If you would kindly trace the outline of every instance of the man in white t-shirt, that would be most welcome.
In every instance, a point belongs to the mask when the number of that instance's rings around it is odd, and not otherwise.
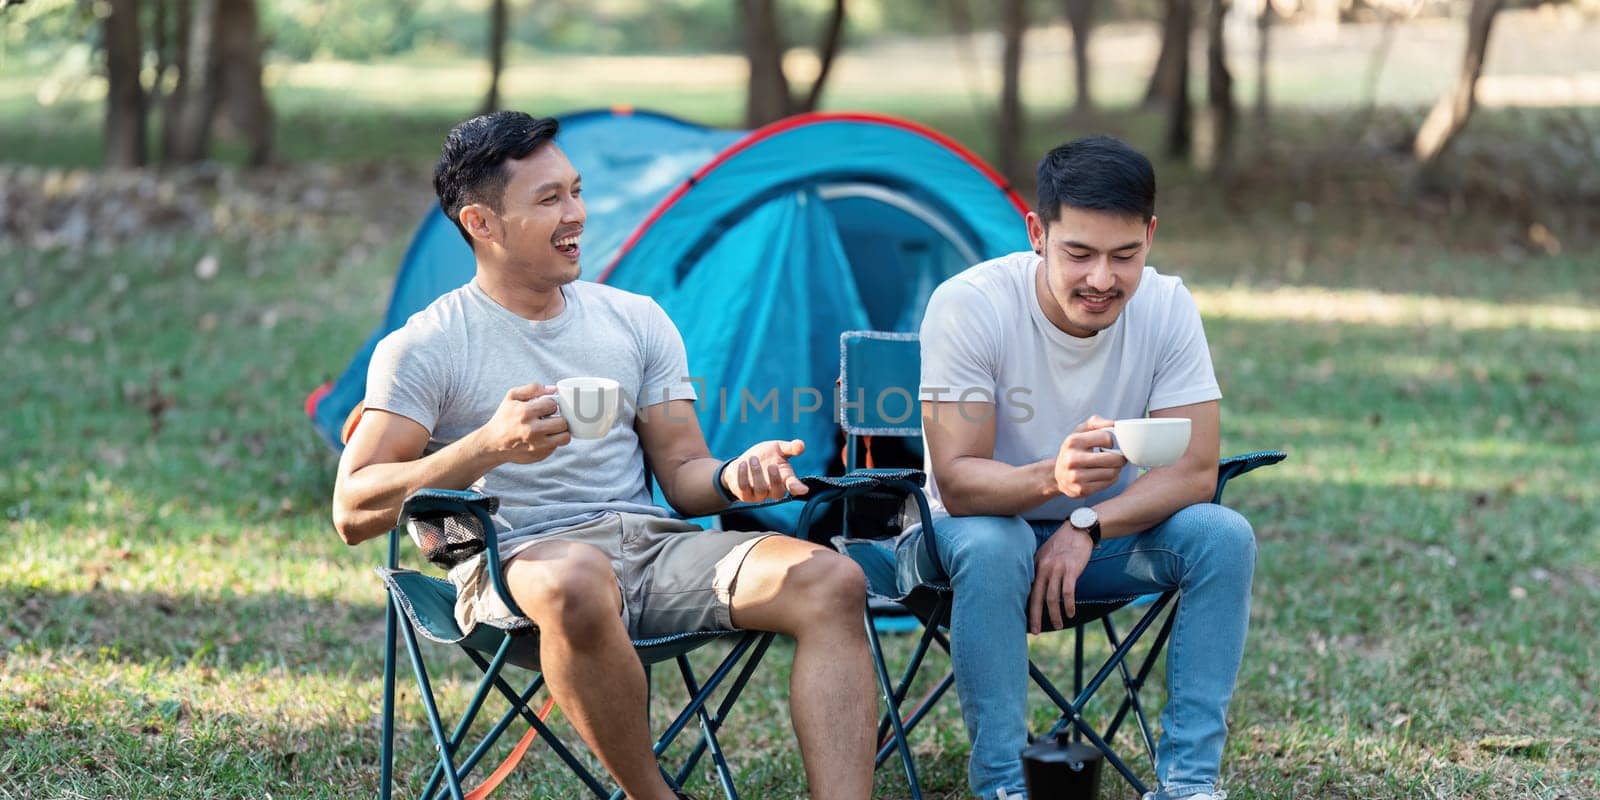
[[[1168,695],[1157,756],[1158,800],[1223,797],[1216,785],[1226,732],[1225,716],[1245,642],[1255,547],[1252,529],[1240,514],[1211,503],[1217,472],[1220,396],[1197,306],[1180,280],[1144,265],[1156,228],[1154,171],[1148,159],[1117,139],[1093,136],[1057,147],[1038,166],[1038,209],[1025,217],[1032,250],[980,263],[942,284],[931,298],[921,330],[923,423],[940,565],[920,564],[918,570],[949,579],[953,587],[952,642],[956,683],[972,746],[968,777],[974,794],[986,798],[1024,795],[1020,753],[1026,743],[1027,634],[1060,628],[1081,612],[1148,593],[1178,589],[1182,594],[1168,647]],[[1113,451],[1112,420],[1143,416],[1189,418],[1193,431],[1180,462],[1143,473]],[[915,528],[899,543],[902,559],[926,559]]]

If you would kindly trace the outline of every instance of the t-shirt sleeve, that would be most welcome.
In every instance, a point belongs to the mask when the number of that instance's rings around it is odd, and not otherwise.
[[[1187,287],[1180,283],[1174,289],[1169,308],[1165,336],[1154,376],[1148,410],[1153,411],[1219,399],[1222,395],[1216,379],[1199,311]]]
[[[999,331],[992,306],[976,288],[960,282],[949,282],[937,289],[931,298],[920,330],[921,370],[921,400],[938,401],[976,400],[975,394],[980,391],[992,401],[995,396],[999,359]]]
[[[369,363],[364,404],[369,409],[377,409],[401,415],[414,421],[432,433],[442,413],[450,379],[448,347],[437,337],[420,336],[415,329],[408,326],[392,332],[378,343]]]
[[[641,317],[641,330],[644,353],[643,379],[640,388],[640,395],[636,400],[636,408],[642,408],[673,400],[697,400],[694,384],[690,381],[685,347],[680,333],[660,305],[651,299]]]

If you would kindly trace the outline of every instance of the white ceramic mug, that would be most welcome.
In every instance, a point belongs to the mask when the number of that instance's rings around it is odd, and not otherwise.
[[[1114,423],[1113,431],[1118,449],[1130,463],[1143,467],[1167,466],[1176,463],[1186,451],[1191,432],[1191,419],[1182,417],[1166,418],[1141,418],[1118,420]]]
[[[571,436],[576,439],[597,439],[603,437],[615,424],[620,413],[621,387],[617,381],[608,378],[592,377],[577,377],[558,380],[556,399],[560,415],[566,420]]]

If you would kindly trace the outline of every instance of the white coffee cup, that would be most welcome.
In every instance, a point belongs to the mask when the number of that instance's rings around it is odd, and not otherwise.
[[[556,399],[560,415],[566,420],[571,436],[576,439],[597,439],[603,437],[615,424],[620,413],[621,385],[613,379],[596,377],[576,377],[559,380],[556,385],[557,390]]]
[[[1182,417],[1166,418],[1141,418],[1117,420],[1114,424],[1113,431],[1117,447],[1130,463],[1144,467],[1155,467],[1173,465],[1185,454],[1191,433],[1191,419]]]

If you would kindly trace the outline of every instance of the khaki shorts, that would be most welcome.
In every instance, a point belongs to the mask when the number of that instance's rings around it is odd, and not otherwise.
[[[528,548],[552,541],[580,542],[594,546],[610,557],[623,602],[622,615],[631,639],[643,639],[678,633],[732,629],[730,599],[741,566],[756,542],[778,533],[708,531],[676,519],[639,514],[608,512],[597,519],[518,543],[514,550],[502,554],[502,564],[507,564]],[[481,623],[505,629],[529,628],[528,621],[513,614],[494,588],[482,554],[451,569],[450,578],[458,591],[454,617],[464,633]]]

